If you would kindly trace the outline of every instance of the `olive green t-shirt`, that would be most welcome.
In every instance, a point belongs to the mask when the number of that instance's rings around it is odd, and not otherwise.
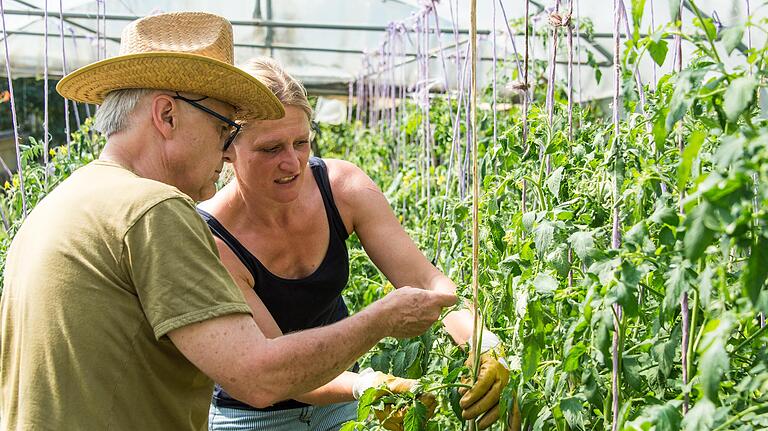
[[[20,228],[10,248],[5,267],[5,283],[0,306],[0,430],[206,430],[207,413],[214,383],[179,352],[166,334],[185,325],[233,313],[251,313],[243,297],[221,263],[210,231],[196,212],[192,201],[175,187],[141,177],[113,163],[98,160],[78,170],[38,204]]]

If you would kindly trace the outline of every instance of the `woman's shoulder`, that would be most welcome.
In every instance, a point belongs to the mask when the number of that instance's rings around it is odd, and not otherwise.
[[[362,188],[369,188],[374,185],[372,181],[362,169],[353,163],[339,159],[323,159],[327,167],[328,175],[331,186],[334,196],[351,193],[354,194]]]

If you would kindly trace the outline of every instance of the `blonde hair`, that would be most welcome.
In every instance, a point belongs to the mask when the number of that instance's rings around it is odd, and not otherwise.
[[[296,79],[287,73],[277,61],[268,57],[256,57],[247,61],[244,65],[240,66],[241,69],[250,74],[266,85],[283,105],[300,107],[305,113],[310,122],[314,113],[308,100],[306,88]],[[248,117],[243,120],[247,121]]]

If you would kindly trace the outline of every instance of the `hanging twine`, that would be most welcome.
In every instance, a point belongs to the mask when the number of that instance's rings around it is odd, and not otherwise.
[[[59,33],[61,45],[62,59],[62,76],[67,75],[67,68],[65,44],[64,33],[63,4],[63,0],[59,0]],[[71,157],[71,133],[69,119],[69,105],[68,101],[65,97],[63,102],[64,106],[64,115],[67,152],[68,157]]]
[[[614,56],[614,82],[613,105],[614,145],[613,151],[616,159],[621,158],[620,143],[620,125],[619,120],[621,71],[620,54],[620,27],[621,16],[619,3],[624,0],[614,0],[614,24],[613,28]],[[613,307],[615,315],[614,320],[614,331],[612,343],[612,431],[618,431],[619,413],[619,364],[620,323],[622,312],[620,305],[614,303]],[[612,248],[617,249],[621,246],[620,230],[619,195],[620,186],[615,175],[613,180],[612,239]],[[614,164],[618,163],[618,160],[614,160]]]
[[[471,136],[472,170],[472,289],[474,317],[473,322],[473,339],[475,340],[474,353],[473,381],[477,381],[481,351],[482,327],[480,320],[479,293],[479,184],[479,174],[477,136],[477,15],[477,0],[471,0],[470,27],[471,63],[470,106]],[[470,431],[474,431],[476,427],[475,421],[470,421],[469,426]]]
[[[43,127],[44,125],[43,142],[44,178],[44,188],[48,190],[49,174],[49,145],[50,141],[49,126],[49,105],[48,60],[48,1],[44,0],[44,19],[43,17],[44,30],[44,114]]]
[[[14,144],[16,153],[17,169],[19,180],[19,186],[22,199],[22,220],[26,218],[27,212],[27,205],[25,189],[25,183],[21,156],[21,152],[18,133],[19,129],[17,116],[10,63],[10,57],[8,45],[8,35],[6,25],[3,0],[0,0],[0,19],[2,23],[3,42],[5,50],[6,71],[9,89],[9,97],[14,135]]]

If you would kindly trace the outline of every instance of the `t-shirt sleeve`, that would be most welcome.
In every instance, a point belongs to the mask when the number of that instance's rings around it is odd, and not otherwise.
[[[206,225],[190,203],[181,198],[171,198],[160,202],[148,210],[130,227],[124,238],[123,260],[128,275],[132,281],[145,315],[158,340],[170,331],[190,324],[233,313],[252,313],[242,294],[221,262],[213,238]]]

